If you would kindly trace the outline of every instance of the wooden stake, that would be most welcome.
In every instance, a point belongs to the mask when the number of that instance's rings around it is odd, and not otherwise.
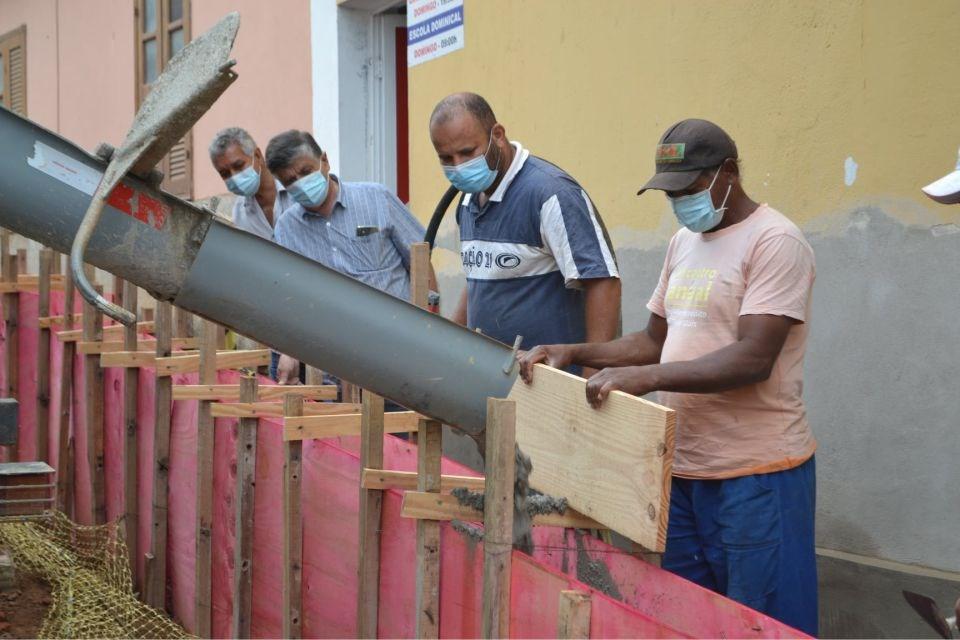
[[[194,633],[203,638],[211,637],[211,588],[213,492],[214,434],[214,420],[211,414],[211,401],[202,399],[198,405],[197,485],[198,489],[196,545],[196,616]],[[216,356],[218,343],[218,324],[204,320],[201,327],[200,346],[200,384],[215,385],[217,381]]]
[[[186,338],[193,337],[193,314],[176,306],[175,311],[175,324],[174,335],[175,337]]]
[[[417,638],[439,638],[440,590],[440,525],[438,521],[430,520],[417,520]],[[421,419],[419,424],[418,453],[418,490],[424,492],[439,493],[441,489],[441,450],[442,424],[434,420]]]
[[[506,638],[510,636],[510,601],[511,559],[513,544],[513,516],[515,471],[516,405],[514,401],[487,398],[486,448],[486,482],[484,506],[484,566],[482,624],[482,638]]]
[[[572,590],[562,590],[559,595],[558,629],[557,637],[562,640],[585,639],[590,637],[591,607],[591,596],[587,592]]]
[[[283,545],[283,562],[284,572],[282,602],[282,616],[283,622],[282,637],[296,639],[302,636],[302,528],[301,499],[302,447],[301,441],[285,441],[284,446],[284,481],[283,504],[284,522]],[[284,416],[295,417],[303,415],[303,395],[288,394],[284,398]]]
[[[61,368],[60,409],[58,432],[58,473],[57,503],[61,511],[73,517],[72,483],[73,477],[71,459],[73,453],[72,440],[70,432],[75,342],[63,343]],[[75,291],[72,276],[69,269],[67,269],[65,284],[64,328],[73,329]]]
[[[50,459],[49,442],[50,418],[49,414],[50,396],[50,345],[51,333],[49,328],[39,328],[37,359],[36,437],[37,460],[46,462]],[[53,264],[54,252],[48,248],[42,248],[39,254],[39,293],[38,312],[40,316],[50,315],[50,280]]]
[[[360,488],[359,556],[358,569],[359,574],[357,612],[357,635],[362,638],[377,638],[379,598],[379,567],[382,490]],[[382,468],[384,459],[383,447],[384,429],[384,402],[382,397],[367,391],[363,396],[363,404],[361,431],[361,468]]]
[[[6,360],[6,397],[11,398],[17,397],[18,385],[18,339],[19,293],[4,293],[2,301],[6,333],[5,332]],[[3,269],[3,277],[6,282],[16,282],[18,270],[17,254],[7,255]]]
[[[254,488],[256,468],[256,446],[258,418],[241,418],[239,422],[236,453],[237,457],[236,486],[236,506],[233,589],[234,601],[231,636],[235,638],[249,638],[251,632],[253,524],[255,492]],[[241,402],[255,402],[257,394],[257,376],[247,376],[241,379]]]
[[[124,473],[124,503],[126,542],[129,551],[131,573],[135,585],[142,591],[142,582],[137,580],[137,570],[138,544],[137,525],[138,521],[137,466],[138,439],[137,435],[138,415],[137,411],[138,399],[139,371],[135,369],[124,369],[124,380],[123,415],[125,436],[123,445]],[[135,284],[123,281],[122,288],[123,307],[136,316],[138,305],[138,289]],[[123,337],[125,349],[137,351],[138,326],[124,327]]]
[[[92,503],[91,522],[102,525],[106,521],[104,481],[104,375],[99,363],[99,356],[87,355],[83,357],[84,367],[85,418],[88,460],[90,475]],[[102,339],[103,315],[95,306],[85,302],[83,309],[83,330],[84,338],[89,341]],[[102,285],[96,285],[97,291],[102,293]]]
[[[151,553],[154,558],[154,563],[149,590],[151,606],[162,611],[166,609],[166,560],[170,435],[172,400],[172,379],[168,376],[157,376],[155,382],[155,411],[152,518],[152,528]],[[157,357],[168,357],[171,351],[172,329],[172,305],[168,302],[158,302],[155,315],[157,347]]]
[[[430,248],[429,243],[422,242],[410,244],[410,302],[422,309],[427,309],[429,301]],[[418,443],[418,433],[410,432],[407,437],[408,441],[414,444]]]

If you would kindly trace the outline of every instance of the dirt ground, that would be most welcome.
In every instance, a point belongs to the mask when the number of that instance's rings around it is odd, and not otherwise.
[[[51,602],[51,590],[48,584],[39,579],[18,574],[15,586],[7,590],[0,591],[0,638],[36,638],[42,622]]]

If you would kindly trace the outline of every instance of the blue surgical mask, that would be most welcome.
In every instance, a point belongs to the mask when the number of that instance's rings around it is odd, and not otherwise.
[[[251,165],[226,180],[225,183],[228,190],[236,195],[249,197],[254,195],[258,191],[260,183],[260,173],[254,169],[254,163],[251,161]]]
[[[490,141],[485,152],[479,156],[455,166],[446,165],[442,166],[445,175],[454,187],[465,193],[477,193],[487,190],[495,180],[498,174],[498,170],[490,169],[486,160],[486,155],[492,143],[492,131]],[[498,156],[497,167],[500,161]]]
[[[301,178],[286,188],[287,192],[292,196],[297,203],[306,208],[315,208],[321,206],[326,199],[328,191],[328,181],[319,170]]]
[[[698,233],[703,233],[709,231],[719,225],[726,209],[725,205],[733,185],[729,186],[720,207],[715,209],[712,198],[711,190],[720,172],[718,170],[708,188],[698,193],[674,198],[668,197],[674,212],[680,223],[691,231]]]

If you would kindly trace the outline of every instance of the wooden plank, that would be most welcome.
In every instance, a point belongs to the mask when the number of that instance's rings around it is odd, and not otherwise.
[[[376,638],[378,633],[380,540],[382,504],[383,491],[361,488],[359,510],[359,543],[357,609],[357,635],[361,638]],[[368,391],[363,394],[360,459],[361,468],[382,468],[384,461],[383,441],[385,429],[384,399]]]
[[[105,326],[103,331],[104,335],[104,339],[123,339],[126,334],[127,326],[115,324],[109,326]],[[82,339],[82,330],[75,330],[60,330],[55,333],[59,341],[77,341]],[[39,323],[42,328],[50,328],[53,326],[62,326],[63,322],[63,316],[48,316],[46,317],[41,317]],[[140,333],[153,333],[155,324],[153,321],[139,321],[136,326],[136,330]]]
[[[675,415],[671,410],[619,391],[612,392],[600,409],[593,409],[585,401],[585,379],[541,365],[536,365],[532,385],[527,385],[518,379],[509,396],[517,405],[517,442],[533,463],[530,485],[547,494],[567,497],[570,506],[649,549],[662,552],[665,544],[671,477]]]
[[[306,416],[299,418],[285,419],[283,436],[285,440],[298,440],[335,437],[346,435],[361,435],[362,414],[344,414],[340,415]],[[387,412],[383,421],[383,428],[385,433],[392,433],[409,432],[418,429],[418,422],[423,416],[414,412]]]
[[[211,583],[214,462],[214,419],[211,412],[211,403],[207,398],[198,402],[198,419],[197,484],[198,490],[197,511],[195,583],[195,614],[194,633],[202,638],[210,638],[212,631],[212,581]],[[213,387],[217,381],[216,357],[220,329],[217,324],[204,320],[201,325],[199,375],[201,386]],[[177,399],[178,385],[173,387],[173,398]],[[240,393],[240,385],[236,385],[238,400]]]
[[[98,341],[90,341],[82,340],[77,343],[77,352],[84,355],[93,354],[113,353],[126,351],[124,340]],[[172,345],[173,349],[196,349],[198,346],[198,339],[194,338],[172,338]],[[144,340],[139,342],[139,349],[148,352],[154,351],[156,347],[156,340]]]
[[[250,638],[251,627],[252,587],[253,522],[255,493],[257,418],[241,418],[236,443],[236,495],[233,590],[234,598],[231,633],[232,638]],[[245,402],[255,402],[257,394],[257,376],[246,376],[241,379],[241,399]]]
[[[283,416],[283,406],[281,402],[272,401],[268,402],[245,403],[241,402],[233,403],[212,403],[212,415],[216,418],[240,418],[251,417],[262,418]],[[350,403],[325,403],[304,404],[304,414],[308,416],[331,416],[344,414],[348,415],[352,414],[359,415],[357,412],[361,410],[361,405]],[[292,388],[284,385],[279,388]]]
[[[50,329],[39,328],[37,356],[36,434],[36,448],[38,460],[45,461],[50,459],[49,442],[50,418],[49,414],[50,398]],[[48,316],[50,307],[50,283],[52,275],[54,252],[48,248],[42,248],[39,253],[39,287],[38,314]]]
[[[74,343],[64,343],[61,360],[60,403],[60,414],[58,418],[58,441],[57,502],[59,509],[72,516],[72,494],[71,489],[73,478],[71,459],[73,450],[70,432],[74,362]],[[73,282],[68,269],[65,292],[65,307],[64,326],[72,329],[74,316],[72,312],[74,307],[75,293]]]
[[[131,574],[136,590],[142,591],[142,582],[137,577],[138,537],[137,527],[139,514],[138,495],[138,440],[137,436],[138,416],[137,412],[138,398],[139,374],[138,369],[126,368],[123,374],[123,408],[124,434],[123,450],[124,462],[124,502],[126,542],[129,554]],[[137,312],[139,292],[135,284],[123,281],[123,307],[136,316]],[[139,326],[122,327],[125,349],[135,351],[138,347],[138,334]]]
[[[151,554],[155,557],[150,588],[151,606],[162,611],[166,609],[166,562],[170,436],[172,397],[172,381],[170,377],[157,376],[155,380],[155,421],[154,438],[152,522]],[[168,357],[171,352],[172,330],[172,305],[167,302],[157,302],[156,317],[157,358]]]
[[[400,516],[408,518],[444,521],[457,520],[483,522],[483,512],[460,504],[456,497],[449,494],[441,494],[413,491],[406,491]],[[533,526],[547,526],[567,528],[604,530],[608,528],[588,517],[568,508],[564,514],[539,514],[533,517]]]
[[[264,401],[274,401],[282,399],[287,395],[297,395],[305,399],[316,400],[335,400],[337,395],[337,385],[273,385],[260,388],[258,397]],[[173,385],[173,396],[175,400],[206,400],[239,401],[239,385],[223,384],[200,384],[196,385]]]
[[[0,282],[0,293],[4,294],[9,293],[36,292],[38,291],[38,285],[36,281],[32,281],[30,282]],[[63,284],[56,282],[50,282],[50,290],[63,290]]]
[[[483,519],[484,525],[484,565],[481,621],[483,638],[510,638],[510,611],[511,561],[513,545],[513,513],[514,501],[516,405],[515,401],[487,398],[486,444],[486,482]]]
[[[100,355],[100,366],[104,368],[154,368],[157,357],[155,352],[153,353],[146,351],[123,351],[119,352],[105,353]],[[63,346],[72,346],[76,343],[68,343]]]
[[[425,242],[410,244],[410,267],[409,271],[410,281],[410,302],[422,309],[428,309],[429,297],[430,255],[430,244]],[[416,444],[419,436],[415,433],[409,433],[407,437],[410,442]]]
[[[88,460],[90,472],[91,494],[91,522],[102,524],[106,522],[104,471],[104,377],[103,370],[99,365],[99,357],[95,355],[87,355],[83,357],[84,375],[84,402]],[[87,341],[95,341],[101,338],[103,315],[96,307],[84,302],[82,319],[84,336]],[[102,294],[102,285],[96,285],[97,292]]]
[[[302,518],[301,507],[302,443],[298,441],[284,441],[283,523],[283,568],[284,572],[282,591],[282,638],[300,638],[302,634]],[[303,415],[304,399],[302,395],[290,393],[284,396],[284,416],[289,417],[298,417]]]
[[[4,292],[2,298],[3,312],[5,324],[5,350],[6,358],[5,362],[6,382],[5,397],[12,398],[18,398],[18,356],[19,348],[18,341],[19,295],[15,290],[11,292]],[[11,254],[6,256],[3,272],[4,282],[8,283],[17,281],[18,262],[16,254]]]
[[[174,328],[174,338],[193,338],[193,314],[186,310],[176,306],[174,313],[175,313]]]
[[[428,305],[429,286],[430,250],[429,243],[420,242],[410,244],[410,299],[411,303],[421,308],[426,309]]]
[[[374,469],[363,469],[361,476],[361,487],[384,490],[391,488],[416,491],[418,487],[418,473],[414,472]],[[450,475],[441,475],[440,491],[449,491],[455,488],[464,488],[474,491],[483,491],[485,487],[485,478],[481,477]]]
[[[440,596],[440,524],[436,520],[417,520],[417,576],[416,580],[417,596],[417,611],[416,634],[418,638],[439,638]],[[418,491],[439,494],[441,487],[441,452],[442,424],[436,420],[420,419],[418,431]]]
[[[269,365],[270,357],[270,351],[266,349],[260,350],[247,350],[225,351],[218,352],[216,365],[218,370],[242,368],[255,368],[261,366]],[[171,356],[156,359],[155,366],[158,376],[170,376],[176,374],[197,372],[199,368],[199,354]]]
[[[323,386],[323,371],[307,364],[305,380],[307,386]],[[335,396],[330,399],[336,399],[336,394]]]
[[[590,638],[591,608],[591,595],[587,592],[572,590],[562,590],[559,597],[558,627],[557,636],[559,640],[576,640]]]

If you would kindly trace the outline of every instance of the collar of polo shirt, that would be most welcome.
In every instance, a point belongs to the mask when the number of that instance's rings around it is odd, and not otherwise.
[[[529,156],[529,151],[523,147],[521,143],[516,141],[511,141],[511,145],[514,147],[515,151],[514,159],[504,175],[503,178],[495,191],[489,198],[489,202],[501,202],[508,188],[523,166],[526,160]],[[465,194],[462,202],[462,206],[467,206],[470,202],[473,194]]]

